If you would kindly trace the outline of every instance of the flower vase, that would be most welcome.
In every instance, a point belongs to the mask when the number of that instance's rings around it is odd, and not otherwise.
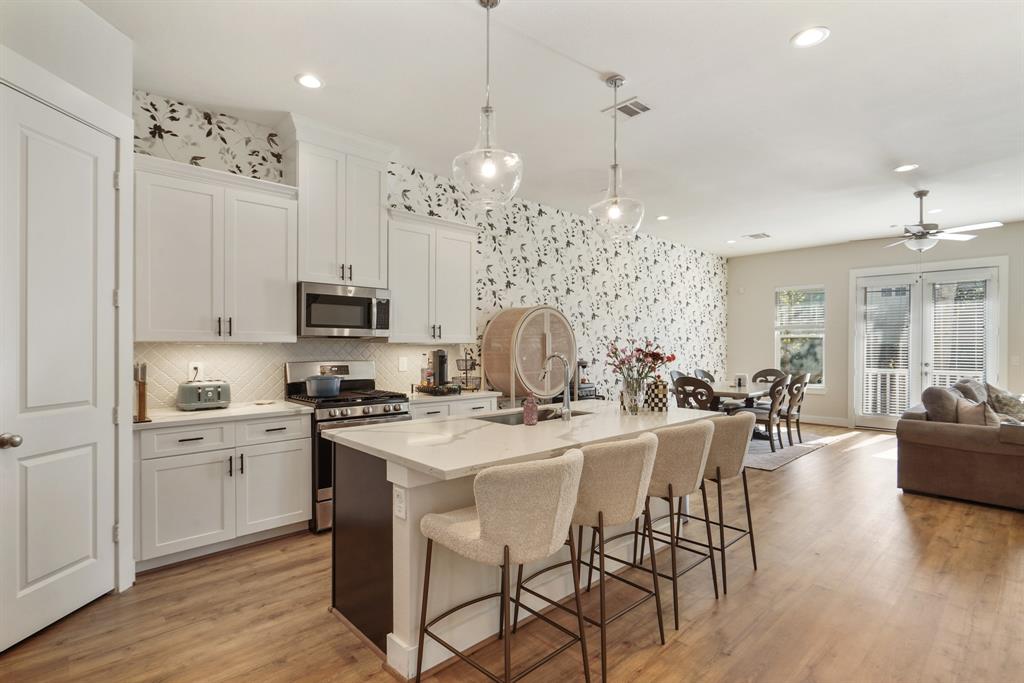
[[[636,415],[639,413],[644,400],[644,384],[642,380],[629,378],[624,378],[622,391],[620,393],[620,403],[623,411],[630,415]]]

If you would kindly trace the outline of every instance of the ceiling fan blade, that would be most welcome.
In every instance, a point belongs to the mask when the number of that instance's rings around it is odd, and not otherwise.
[[[900,245],[905,243],[909,240],[905,239],[904,239],[884,246],[883,248],[888,248]]]
[[[1004,226],[1003,222],[993,221],[991,222],[987,222],[944,229],[944,233],[956,233],[995,228]]]
[[[977,237],[977,235],[969,234],[949,234],[945,232],[941,232],[936,234],[930,235],[933,239],[955,241],[968,241]]]

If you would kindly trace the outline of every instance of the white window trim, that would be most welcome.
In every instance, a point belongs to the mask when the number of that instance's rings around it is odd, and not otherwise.
[[[806,393],[814,395],[824,395],[827,390],[827,343],[828,305],[829,295],[827,287],[821,284],[812,284],[810,285],[798,285],[784,286],[775,288],[772,299],[773,309],[773,318],[776,313],[776,296],[779,292],[797,290],[820,290],[824,293],[825,299],[824,317],[820,333],[816,330],[809,330],[805,328],[797,328],[788,330],[788,336],[813,336],[822,338],[822,350],[821,354],[822,366],[822,377],[823,381],[819,384],[807,384]],[[776,320],[773,319],[773,362],[775,368],[780,368],[781,361],[780,354],[780,339],[781,331],[776,324]]]

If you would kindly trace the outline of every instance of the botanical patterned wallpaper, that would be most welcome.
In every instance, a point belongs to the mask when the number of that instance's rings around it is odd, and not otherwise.
[[[678,356],[677,367],[688,370],[698,366],[720,376],[724,372],[726,348],[726,259],[643,234],[623,244],[611,244],[597,235],[589,218],[519,198],[502,209],[487,214],[475,210],[448,179],[394,163],[387,170],[390,208],[479,226],[476,284],[478,337],[498,309],[548,304],[561,310],[572,323],[579,347],[579,357],[591,362],[587,374],[600,393],[613,398],[617,393],[613,377],[603,365],[608,341],[652,337]],[[271,180],[282,179],[274,130],[232,117],[202,111],[190,105],[136,91],[136,151]],[[262,345],[251,353],[274,357],[270,365],[284,361],[310,359],[323,350],[310,340],[288,345]],[[375,353],[381,377],[393,377],[394,389],[406,389],[410,374],[396,372],[399,353]],[[182,355],[173,345],[139,344],[135,353],[159,364]],[[351,353],[353,359],[370,355],[365,347],[339,339],[330,349],[333,354]],[[174,362],[175,367],[161,368],[168,377],[183,377],[185,363]],[[240,357],[218,365],[243,371]],[[419,357],[422,349],[409,350],[408,356]],[[160,395],[157,404],[173,398]]]
[[[268,127],[215,111],[205,111],[189,104],[136,89],[134,96],[135,151],[192,165],[224,170],[254,178],[279,182],[282,178],[282,156],[275,131]]]

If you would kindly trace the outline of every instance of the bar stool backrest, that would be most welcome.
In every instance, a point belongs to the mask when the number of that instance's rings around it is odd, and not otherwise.
[[[715,427],[709,419],[691,423],[661,428],[653,431],[658,438],[657,455],[648,492],[651,497],[668,497],[671,485],[671,495],[675,497],[687,495],[699,489],[703,478]]]
[[[605,527],[628,523],[638,518],[643,511],[658,448],[658,439],[653,433],[645,433],[634,439],[588,445],[583,447],[584,462],[579,494],[573,516],[573,524],[597,527],[600,512]]]
[[[561,456],[539,461],[492,467],[484,470],[476,476],[473,487],[479,519],[481,540],[498,548],[508,545],[513,563],[521,564],[549,557],[560,549],[566,540],[576,503],[584,462],[583,453],[578,449],[571,449]]]
[[[720,469],[722,480],[730,479],[740,474],[743,468],[743,463],[756,421],[755,415],[750,412],[740,412],[735,415],[709,418],[715,428],[705,468],[705,478],[712,479],[716,478],[716,469]]]

